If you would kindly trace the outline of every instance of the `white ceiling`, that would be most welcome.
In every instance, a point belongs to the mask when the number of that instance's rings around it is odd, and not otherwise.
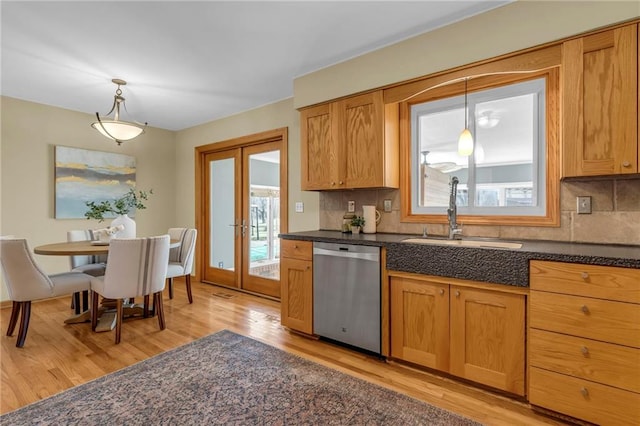
[[[87,113],[106,114],[110,109],[116,87],[111,82],[112,77],[128,81],[123,91],[131,118],[164,129],[179,130],[292,97],[294,78],[503,5],[512,0],[496,1],[303,1],[282,2],[270,1],[209,1],[187,2],[156,1],[124,2],[92,1],[5,1],[0,2],[1,22],[1,85],[2,95]]]

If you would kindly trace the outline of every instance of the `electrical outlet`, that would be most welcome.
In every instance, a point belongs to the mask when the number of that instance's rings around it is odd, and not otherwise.
[[[577,213],[580,214],[591,214],[592,212],[592,197],[590,196],[578,196],[577,199]]]
[[[389,199],[385,199],[384,202],[384,212],[391,212],[392,210],[392,201]]]
[[[355,201],[348,201],[348,212],[352,213],[355,212]]]
[[[303,202],[296,202],[295,205],[295,212],[300,213],[302,213],[304,211]]]

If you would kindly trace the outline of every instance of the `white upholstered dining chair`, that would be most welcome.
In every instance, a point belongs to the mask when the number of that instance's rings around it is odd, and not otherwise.
[[[70,266],[72,272],[81,272],[93,276],[101,276],[105,273],[107,258],[107,254],[103,255],[80,255],[70,256]],[[67,231],[67,242],[82,241],[91,241],[97,239],[92,230],[88,229],[84,230],[73,230]],[[80,304],[80,293],[74,294],[73,305],[76,314],[81,313]],[[88,293],[86,290],[82,295],[83,297],[82,310],[88,309]]]
[[[180,240],[180,246],[170,249],[169,262],[167,272],[167,278],[169,290],[169,298],[173,300],[173,278],[184,276],[186,283],[186,289],[189,303],[193,303],[191,287],[191,274],[193,267],[197,230],[190,228],[170,228],[168,232],[172,240]]]
[[[98,318],[98,296],[116,300],[116,329],[115,344],[120,343],[124,309],[122,300],[143,296],[145,301],[145,317],[148,316],[149,296],[153,295],[154,310],[158,317],[159,325],[161,330],[165,330],[165,320],[162,299],[169,256],[169,235],[153,237],[118,239],[110,239],[109,258],[104,276],[91,278],[92,304],[92,331],[96,329]]]
[[[2,237],[0,241],[0,261],[2,265],[4,279],[12,305],[12,310],[7,331],[7,336],[12,336],[20,314],[20,327],[16,347],[23,347],[25,342],[29,324],[32,301],[62,296],[89,290],[91,277],[83,273],[71,272],[48,275],[36,264],[31,254],[25,239],[19,239]]]

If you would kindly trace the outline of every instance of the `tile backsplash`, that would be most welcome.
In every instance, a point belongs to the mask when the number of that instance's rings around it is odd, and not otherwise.
[[[463,226],[463,235],[483,237],[514,239],[535,239],[561,241],[640,245],[640,177],[631,178],[617,178],[562,181],[561,186],[560,206],[561,212],[561,227],[477,226]],[[362,214],[362,205],[375,205],[381,213],[381,220],[377,228],[378,232],[394,233],[421,234],[425,224],[430,235],[444,235],[448,232],[445,224],[400,223],[400,191],[392,189],[380,189],[378,190],[358,190],[333,192],[329,191],[320,193],[320,228],[328,230],[340,230],[343,216],[347,209],[348,200],[354,200],[356,204],[356,213]],[[576,196],[592,196],[592,214],[577,214]],[[383,212],[384,199],[392,199],[392,212]]]

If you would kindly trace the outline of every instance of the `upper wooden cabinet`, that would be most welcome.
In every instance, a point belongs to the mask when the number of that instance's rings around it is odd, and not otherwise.
[[[303,190],[330,190],[385,187],[398,188],[399,184],[398,143],[398,123],[399,119],[397,105],[384,105],[382,91],[377,91],[301,110],[301,186]]]
[[[562,125],[563,131],[563,177],[626,174],[638,173],[638,40],[638,24],[633,24],[564,42],[562,47],[563,89]]]

